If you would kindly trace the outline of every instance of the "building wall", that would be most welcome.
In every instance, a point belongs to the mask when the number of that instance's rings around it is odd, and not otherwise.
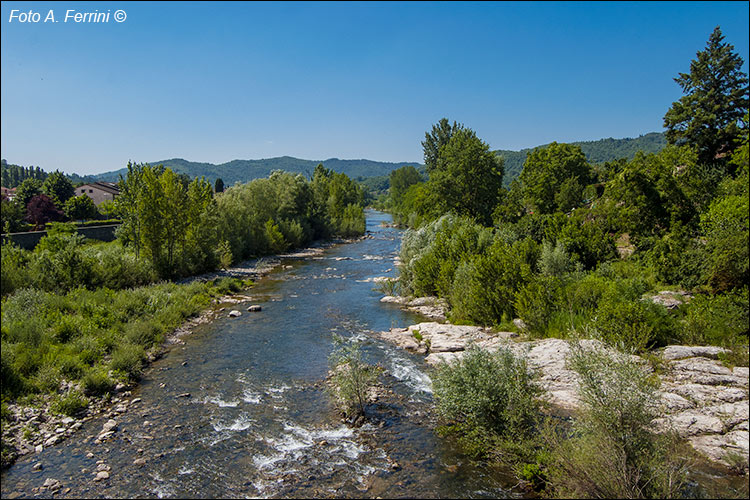
[[[102,190],[94,186],[85,185],[80,187],[75,190],[77,196],[84,194],[92,199],[97,206],[104,201],[109,200],[114,200],[115,195],[108,192]]]

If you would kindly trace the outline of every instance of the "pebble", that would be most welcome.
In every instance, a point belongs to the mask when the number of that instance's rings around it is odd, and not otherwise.
[[[93,458],[94,458],[94,454],[92,452],[88,452],[86,455],[86,457],[90,459]]]
[[[99,471],[94,479],[94,481],[100,481],[106,479],[107,479],[110,477],[109,472],[105,471]]]
[[[43,469],[43,466],[41,462],[37,462],[32,466],[31,470],[35,472],[40,471]]]
[[[133,464],[141,467],[145,465],[147,461],[145,458],[138,458],[134,460]]]

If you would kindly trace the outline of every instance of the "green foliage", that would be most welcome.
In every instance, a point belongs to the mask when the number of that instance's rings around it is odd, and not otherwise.
[[[27,178],[16,188],[16,195],[14,201],[25,208],[34,196],[36,196],[42,193],[42,180],[35,178]]]
[[[55,413],[67,416],[74,417],[79,416],[87,409],[89,402],[85,396],[75,391],[71,391],[65,395],[56,397],[53,401],[50,408]]]
[[[444,211],[451,211],[461,215],[470,217],[485,225],[491,224],[493,211],[497,202],[502,185],[503,171],[502,159],[492,153],[488,145],[479,139],[473,130],[463,128],[453,133],[448,143],[440,148],[436,164],[430,171],[430,178],[427,184],[429,189],[433,191],[438,202]]]
[[[514,305],[518,315],[524,322],[529,333],[538,337],[546,336],[549,324],[555,311],[559,308],[559,302],[560,282],[554,277],[537,276],[519,288],[515,296]]]
[[[403,235],[400,257],[402,264],[400,268],[401,289],[406,293],[418,295],[436,295],[446,297],[450,294],[454,274],[460,263],[471,256],[482,253],[492,242],[491,231],[483,228],[469,219],[451,215],[446,215],[418,229],[408,231]]]
[[[674,342],[679,339],[674,318],[670,316],[665,308],[646,299],[632,298],[621,295],[622,289],[618,287],[613,287],[603,297],[597,309],[593,324],[600,337],[607,342],[615,344],[624,344],[627,348],[642,352],[650,348],[663,346]]]
[[[744,288],[728,293],[716,295],[698,295],[694,297],[683,307],[685,311],[683,336],[685,343],[698,344],[718,345],[731,348],[748,343],[748,325],[750,321],[748,310],[748,289],[746,285]]]
[[[668,141],[672,144],[686,143],[697,147],[701,161],[707,163],[714,161],[717,155],[732,150],[738,138],[747,134],[748,122],[744,120],[748,107],[748,77],[742,70],[743,60],[734,50],[734,46],[725,42],[720,28],[717,26],[710,36],[705,49],[696,53],[696,60],[690,61],[690,73],[680,73],[676,80],[685,95],[673,104],[664,117],[664,124]]]
[[[145,358],[145,350],[141,345],[125,343],[118,346],[112,354],[112,359],[110,365],[112,369],[122,374],[130,380],[138,380],[141,374],[143,365]]]
[[[529,239],[516,242],[511,245],[499,240],[493,243],[487,250],[462,262],[458,267],[451,289],[450,302],[453,307],[451,317],[455,320],[466,320],[485,325],[500,324],[504,318],[513,318],[516,313],[514,298],[516,292],[531,278],[538,251],[535,243]]]
[[[7,200],[4,196],[0,202],[0,229],[4,233],[21,231],[25,222],[23,220],[25,215],[24,208],[19,202]]]
[[[524,164],[520,179],[526,204],[541,213],[545,214],[560,210],[573,208],[581,203],[582,188],[589,184],[593,179],[593,172],[584,155],[579,147],[554,142],[548,146],[539,148],[529,153]],[[564,187],[564,192],[559,190],[560,186]]]
[[[422,182],[422,177],[414,166],[406,166],[391,172],[389,177],[390,191],[390,202],[392,206],[398,206],[407,190],[412,185]]]
[[[50,197],[56,205],[62,207],[71,198],[75,196],[75,189],[70,179],[61,172],[56,170],[56,171],[48,175],[43,182],[41,189],[42,192]]]
[[[546,276],[560,277],[572,270],[572,265],[570,257],[563,244],[558,240],[554,246],[547,239],[542,246],[539,261],[539,269],[542,274]]]
[[[657,398],[658,385],[642,366],[625,355],[596,348],[585,348],[573,342],[568,364],[580,377],[579,393],[583,406],[575,423],[575,431],[569,439],[561,440],[553,436],[548,446],[552,454],[548,474],[549,486],[555,496],[579,498],[671,498],[682,496],[681,488],[686,484],[686,464],[679,453],[677,438],[671,433],[656,435],[650,430],[651,422],[659,413],[653,403]]]
[[[192,283],[188,285],[178,285],[167,283],[117,291],[102,288],[95,290],[79,288],[66,293],[53,293],[27,288],[19,290],[3,298],[2,309],[2,398],[16,398],[32,392],[56,392],[62,380],[80,381],[87,395],[100,395],[109,392],[114,386],[107,372],[114,369],[121,377],[138,378],[146,350],[160,343],[167,332],[180,325],[184,319],[206,307],[211,297],[227,289],[238,290],[236,281],[226,277],[222,287],[208,283]]]
[[[79,220],[92,219],[98,217],[99,213],[92,199],[84,194],[80,196],[73,196],[66,201],[64,205],[64,211],[67,217],[72,220]]]
[[[464,444],[473,444],[475,455],[489,452],[489,447],[495,439],[508,442],[521,442],[532,438],[539,417],[540,405],[536,398],[541,390],[533,384],[531,375],[523,357],[517,357],[509,350],[501,348],[495,354],[472,347],[466,351],[464,356],[451,365],[442,364],[433,375],[433,388],[439,414],[452,430],[465,438]]]
[[[442,148],[446,146],[450,141],[454,134],[464,129],[464,126],[454,121],[452,126],[447,118],[442,118],[437,124],[433,125],[431,131],[425,133],[425,140],[421,143],[423,147],[425,164],[428,174],[432,174],[433,170],[437,168]]]
[[[233,258],[231,248],[229,243],[226,239],[221,241],[217,249],[218,258],[220,267],[225,270],[229,268],[233,262]]]
[[[747,194],[724,196],[716,199],[701,217],[701,228],[706,240],[707,266],[706,272],[708,283],[714,291],[723,291],[747,285],[750,276],[748,272],[748,243],[749,227],[748,212],[750,208]]]
[[[362,359],[359,342],[353,341],[347,341],[339,336],[334,336],[335,348],[329,358],[332,373],[329,387],[337,406],[344,416],[353,420],[360,416],[365,415],[365,408],[369,398],[368,393],[377,380],[380,368],[365,363]]]

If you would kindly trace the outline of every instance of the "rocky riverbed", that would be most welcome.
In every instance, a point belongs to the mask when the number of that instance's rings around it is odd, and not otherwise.
[[[5,448],[3,468],[20,457],[34,453],[41,453],[45,447],[50,447],[62,442],[74,434],[85,422],[103,415],[113,418],[128,410],[131,390],[135,386],[119,383],[113,393],[100,397],[89,397],[89,404],[84,413],[75,418],[55,414],[50,407],[53,399],[51,395],[41,396],[30,404],[8,403],[7,408],[10,415],[9,423],[2,428],[2,441]],[[336,240],[280,255],[248,260],[227,269],[190,277],[177,281],[178,285],[198,280],[207,281],[222,277],[256,280],[270,272],[281,263],[281,258],[312,259],[322,258],[326,248],[372,237],[368,234],[360,238],[345,240]],[[197,326],[210,322],[221,315],[240,316],[228,306],[251,302],[254,297],[242,294],[233,294],[214,299],[211,308],[188,320],[168,335],[163,345],[155,347],[147,354],[149,363],[161,357],[174,345],[184,344],[183,337],[190,334]],[[72,391],[82,392],[80,384],[64,381],[58,390],[58,394],[64,395]],[[251,305],[247,310],[258,311],[261,306]]]
[[[682,437],[688,440],[697,451],[712,461],[736,467],[737,457],[744,457],[746,471],[748,452],[748,367],[728,367],[718,359],[727,350],[719,347],[693,346],[669,346],[657,352],[658,375],[661,381],[659,393],[663,416],[653,422],[656,429],[673,429]],[[494,332],[487,328],[432,322],[424,322],[404,328],[393,328],[378,335],[406,350],[425,354],[427,363],[434,366],[444,362],[450,363],[462,357],[470,344],[491,351],[503,346],[526,358],[530,367],[538,372],[538,382],[544,390],[545,397],[550,403],[567,410],[574,410],[579,407],[577,374],[567,367],[566,360],[570,352],[570,346],[567,341],[551,338],[526,342],[515,332]],[[580,340],[584,348],[609,349],[597,340]],[[650,369],[654,361],[633,356]]]

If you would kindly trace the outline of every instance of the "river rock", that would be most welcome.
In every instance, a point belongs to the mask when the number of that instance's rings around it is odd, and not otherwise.
[[[133,464],[140,467],[144,466],[147,462],[148,461],[144,458],[138,458],[133,461]]]
[[[37,471],[41,471],[43,469],[43,465],[41,462],[37,462],[32,466],[31,470],[35,472]]]
[[[99,481],[109,479],[110,475],[108,471],[106,471],[102,470],[102,471],[97,472],[96,477],[95,475],[94,481]]]
[[[104,463],[100,463],[99,465],[98,463],[96,470],[97,472],[104,471],[109,471],[112,469],[111,468],[108,464]]]
[[[262,310],[262,306],[258,305],[252,305],[247,308],[247,311],[252,312],[258,312]]]
[[[665,347],[662,353],[662,358],[667,361],[675,360],[694,357],[702,357],[714,359],[718,359],[719,354],[728,352],[728,350],[720,347],[712,346],[691,346],[672,345]]]
[[[691,443],[696,450],[712,460],[731,466],[734,456],[748,456],[748,398],[748,367],[726,367],[717,358],[728,350],[718,347],[694,346],[668,346],[661,353],[664,368],[659,372],[660,382],[657,405],[661,414],[652,424],[657,431],[673,430]],[[514,341],[511,332],[494,333],[479,327],[449,325],[427,322],[404,328],[394,328],[378,335],[402,348],[417,352],[419,345],[429,343],[431,347],[425,359],[428,364],[452,363],[462,358],[470,344],[494,353],[500,346],[510,349],[517,355],[524,356],[530,369],[537,373],[536,382],[543,390],[543,398],[560,408],[575,411],[580,407],[577,374],[566,366],[571,347],[567,341],[553,338],[522,342]],[[602,349],[614,355],[615,351],[596,340],[580,340],[579,345],[585,349]],[[653,370],[645,359],[631,355],[632,360],[639,363],[647,370]],[[402,303],[402,298],[388,298],[385,302]],[[421,343],[415,338],[414,331],[418,331],[422,339]]]
[[[59,480],[51,478],[47,478],[43,484],[43,487],[48,489],[54,491],[60,488],[61,485]]]
[[[103,434],[112,431],[112,432],[116,431],[118,427],[118,423],[114,420],[113,419],[109,419],[108,421],[103,424],[100,434]]]
[[[233,310],[229,312],[229,317],[237,317],[241,316],[241,312],[236,310]]]
[[[60,440],[59,436],[55,435],[54,435],[50,437],[44,442],[44,447],[49,447],[55,445]]]

